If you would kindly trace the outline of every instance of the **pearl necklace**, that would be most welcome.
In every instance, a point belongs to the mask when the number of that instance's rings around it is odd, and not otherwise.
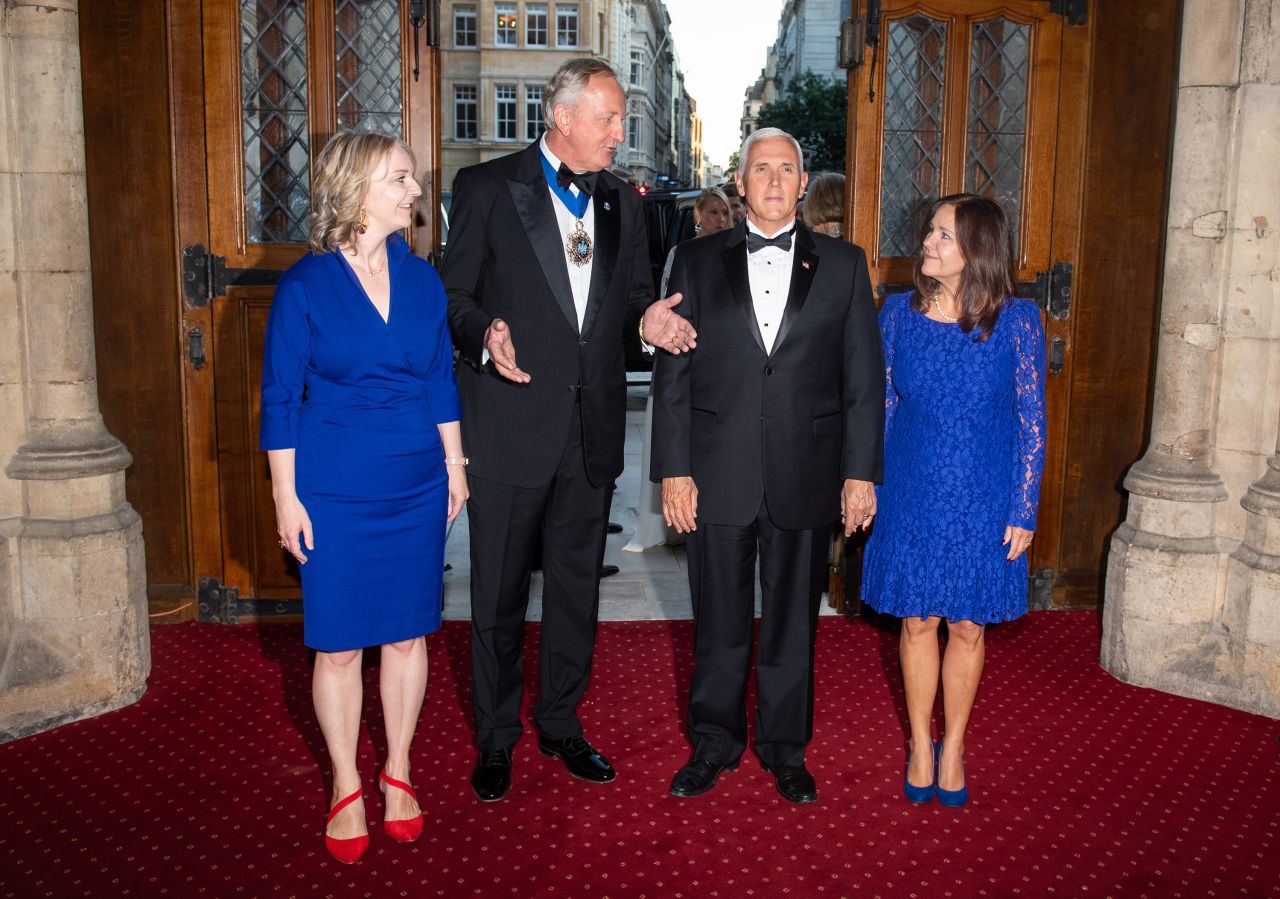
[[[933,299],[933,303],[936,311],[939,316],[946,321],[951,323],[955,323],[959,321],[959,317],[952,317],[944,312],[936,295]]]

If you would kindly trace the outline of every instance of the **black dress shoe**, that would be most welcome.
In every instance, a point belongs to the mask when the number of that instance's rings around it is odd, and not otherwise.
[[[610,577],[619,573],[620,569],[617,565],[607,564],[601,566],[599,576],[602,578]]]
[[[563,760],[569,773],[573,776],[586,781],[597,783],[606,783],[616,779],[616,773],[606,758],[599,753],[582,737],[571,737],[563,739],[551,739],[539,734],[538,741],[539,752],[550,758],[559,758]]]
[[[713,788],[722,772],[734,770],[737,764],[722,766],[694,756],[676,774],[669,789],[670,795],[682,798],[691,798],[704,794]]]
[[[623,525],[611,521],[607,523],[607,534],[619,534],[623,532]]]
[[[485,802],[493,802],[502,799],[511,788],[512,754],[511,749],[491,749],[482,751],[471,778],[471,785],[476,797]]]
[[[800,804],[817,802],[817,793],[815,780],[803,765],[788,765],[770,769],[774,777],[777,791],[783,798],[790,802]]]

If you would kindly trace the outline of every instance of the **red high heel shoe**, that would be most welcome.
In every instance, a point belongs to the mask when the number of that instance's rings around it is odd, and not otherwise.
[[[421,835],[423,828],[423,819],[420,811],[416,816],[408,819],[394,820],[384,820],[383,828],[387,835],[398,842],[407,843],[415,841]],[[379,775],[379,787],[385,795],[388,785],[406,791],[417,802],[416,794],[411,785],[387,776],[384,769]]]
[[[338,861],[345,864],[351,864],[357,861],[367,850],[369,843],[369,834],[343,839],[332,837],[326,831],[325,838],[326,850]],[[353,802],[362,796],[362,788],[357,790],[336,803],[330,811],[326,823],[326,828],[341,811]]]

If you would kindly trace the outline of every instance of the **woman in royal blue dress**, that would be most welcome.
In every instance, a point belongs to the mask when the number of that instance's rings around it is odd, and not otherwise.
[[[1028,582],[1026,553],[1034,532],[1045,446],[1045,338],[1036,305],[1014,297],[1014,262],[1008,222],[996,202],[971,194],[957,194],[934,202],[915,266],[915,291],[887,297],[880,313],[887,377],[884,486],[879,490],[877,519],[864,556],[863,597],[876,610],[902,618],[900,656],[911,735],[903,792],[911,801],[963,806],[968,796],[964,765],[965,734],[983,669],[985,624],[1015,619],[1025,613]],[[932,714],[940,680],[943,695],[944,725],[941,743],[932,742]],[[947,619],[947,647],[940,660],[938,626]]]
[[[414,158],[405,145],[386,135],[341,133],[325,146],[314,171],[309,253],[283,274],[273,301],[265,338],[260,444],[268,452],[280,545],[296,558],[301,569],[305,644],[316,651],[311,695],[333,768],[331,809],[326,826],[326,847],[339,862],[355,862],[368,847],[368,827],[356,758],[362,701],[362,648],[381,646],[380,694],[388,743],[386,763],[376,782],[385,794],[384,831],[399,842],[414,841],[422,831],[421,811],[411,785],[408,754],[428,679],[425,637],[441,625],[445,525],[460,512],[467,494],[451,342],[445,320],[446,297],[430,264],[412,255],[400,231],[411,226],[420,188],[414,178]]]

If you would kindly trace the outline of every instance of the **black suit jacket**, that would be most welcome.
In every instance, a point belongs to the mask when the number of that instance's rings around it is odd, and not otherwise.
[[[587,473],[595,486],[610,484],[622,471],[625,413],[624,321],[629,311],[643,308],[652,301],[645,227],[638,193],[619,179],[602,171],[593,199],[595,219],[592,283],[580,334],[568,274],[568,263],[541,163],[537,141],[525,150],[459,171],[454,184],[450,234],[440,270],[447,292],[450,327],[461,362],[457,371],[465,448],[475,476],[524,487],[537,487],[549,482],[560,460],[575,403],[580,397]],[[519,386],[498,376],[491,362],[481,365],[484,333],[496,317],[509,325],[518,366],[531,376],[531,383]]]
[[[775,524],[788,530],[825,527],[839,518],[841,485],[846,478],[878,482],[882,479],[885,376],[881,344],[864,252],[855,246],[797,227],[790,291],[773,348],[767,354],[760,335],[749,285],[745,225],[679,246],[672,269],[668,290],[684,294],[678,311],[689,319],[698,332],[697,349],[678,356],[661,353],[655,363],[651,479],[692,475],[698,490],[698,520],[714,524],[745,525],[756,518],[763,499]]]

